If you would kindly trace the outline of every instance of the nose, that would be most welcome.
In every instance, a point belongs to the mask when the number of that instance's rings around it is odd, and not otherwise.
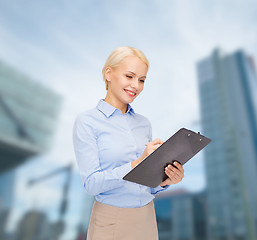
[[[139,87],[138,81],[135,77],[135,80],[134,78],[132,82],[131,80],[131,87],[135,89],[138,89]]]

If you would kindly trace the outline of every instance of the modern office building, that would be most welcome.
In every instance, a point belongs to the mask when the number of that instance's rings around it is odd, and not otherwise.
[[[61,101],[61,97],[46,87],[5,64],[0,61],[0,173],[6,171],[15,167],[22,163],[31,156],[39,154],[47,150],[51,144],[52,135],[55,130],[60,109]]]
[[[80,220],[80,221],[77,227],[77,238],[80,239],[80,238],[84,240],[86,237],[87,232],[89,224],[91,213],[93,205],[95,198],[94,196],[89,195],[85,192],[83,192],[83,199],[82,203],[83,203],[81,211]]]
[[[14,196],[15,174],[14,169],[23,163],[31,157],[42,153],[50,148],[53,134],[56,128],[57,120],[60,111],[61,103],[61,97],[49,89],[0,61],[0,226],[0,238],[2,239],[5,230],[4,229],[11,209]]]
[[[13,203],[14,187],[15,178],[15,174],[13,171],[10,171],[0,174],[0,210],[3,209],[9,209]],[[4,198],[1,197],[4,196]]]
[[[35,210],[31,210],[25,214],[18,224],[18,225],[17,229],[15,233],[14,240],[49,240],[54,238],[51,238],[51,231],[49,231],[50,227],[51,224],[50,224],[46,215],[46,214]]]
[[[184,190],[177,190],[175,191],[167,191],[159,194],[154,201],[156,213],[159,235],[159,240],[206,240],[207,235],[206,232],[206,199],[205,192],[196,193],[192,193]]]
[[[14,199],[14,191],[15,175],[14,171],[8,171],[1,174],[0,175],[0,239],[4,239],[6,227],[7,227],[7,222]]]
[[[207,180],[208,229],[208,240],[256,240],[257,220],[257,113],[257,80],[252,58],[248,57],[242,50],[226,55],[216,48],[211,55],[197,64],[197,69],[199,86],[203,134],[211,138],[213,142],[205,149],[205,165]]]

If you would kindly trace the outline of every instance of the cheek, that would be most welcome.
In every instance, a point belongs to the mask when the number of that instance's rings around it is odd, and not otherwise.
[[[144,85],[140,86],[140,92],[142,92],[144,88]]]
[[[122,77],[120,77],[117,81],[119,86],[124,88],[128,86],[129,84],[128,80],[126,78]]]
[[[112,80],[113,88],[118,89],[122,89],[126,87],[126,83],[125,83],[124,79],[120,78],[113,78]]]

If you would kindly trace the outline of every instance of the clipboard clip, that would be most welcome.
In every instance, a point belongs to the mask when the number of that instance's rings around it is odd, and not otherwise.
[[[186,136],[190,137],[191,133],[187,133],[189,134]],[[199,141],[202,141],[202,138],[200,138]],[[200,132],[196,133],[199,135],[200,135]]]
[[[202,141],[202,138],[200,138],[199,141]],[[200,135],[200,132],[196,133],[199,135]]]

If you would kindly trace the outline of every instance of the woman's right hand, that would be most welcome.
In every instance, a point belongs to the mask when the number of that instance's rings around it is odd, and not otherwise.
[[[141,157],[136,160],[132,161],[131,164],[132,168],[133,168],[139,163],[142,161],[155,150],[162,144],[165,143],[160,139],[158,138],[152,141],[147,144],[146,143],[146,147]]]

